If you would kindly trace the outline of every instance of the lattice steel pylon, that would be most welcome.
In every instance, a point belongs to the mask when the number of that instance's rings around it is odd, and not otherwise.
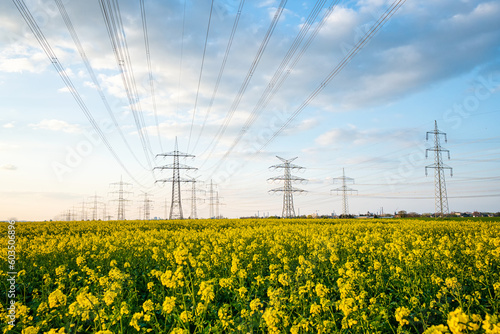
[[[436,120],[434,131],[430,131],[426,133],[426,140],[429,140],[429,134],[434,135],[434,147],[426,149],[426,159],[428,156],[428,151],[435,151],[434,164],[425,167],[425,172],[427,177],[427,169],[432,167],[435,171],[435,215],[442,217],[446,214],[449,214],[449,211],[444,170],[446,169],[450,169],[450,176],[453,176],[452,168],[443,163],[441,152],[448,152],[448,159],[450,159],[450,154],[449,150],[443,149],[440,143],[440,135],[444,135],[445,142],[447,142],[447,138],[446,133],[439,131],[437,124]]]
[[[145,220],[150,220],[151,209],[153,208],[153,200],[150,199],[150,194],[144,191],[143,196],[144,197],[142,211],[143,209],[143,217],[141,217]]]
[[[178,145],[176,137],[175,144],[175,150],[171,152],[167,153],[158,154],[157,157],[161,156],[165,157],[170,156],[174,157],[174,162],[171,164],[159,167],[155,167],[154,169],[170,169],[174,172],[172,178],[159,180],[155,182],[172,182],[172,190],[171,205],[170,210],[169,219],[183,219],[183,215],[181,197],[180,182],[194,182],[194,179],[188,179],[180,177],[180,169],[191,170],[196,170],[197,168],[188,166],[183,164],[179,164],[179,157],[194,157],[194,155],[183,153],[178,151]]]
[[[114,193],[118,194],[118,198],[111,201],[115,201],[118,202],[117,215],[117,220],[125,220],[125,215],[126,205],[132,201],[125,198],[126,195],[132,193],[129,191],[125,191],[124,187],[129,187],[133,185],[130,183],[123,182],[122,178],[121,176],[120,182],[111,183],[110,185],[114,186],[118,186],[120,188],[116,191],[110,193]]]
[[[349,177],[346,177],[344,167],[343,169],[343,173],[342,177],[335,178],[333,179],[334,183],[336,180],[342,182],[342,186],[338,188],[330,190],[333,191],[342,192],[342,216],[346,217],[349,216],[348,200],[347,195],[348,193],[357,192],[357,190],[352,189],[347,186],[347,183],[351,183],[350,182],[354,183],[354,179]]]
[[[307,191],[301,189],[295,188],[292,185],[293,182],[306,182],[306,179],[291,175],[291,170],[301,170],[306,168],[290,163],[298,158],[297,157],[287,160],[277,156],[275,156],[283,162],[283,164],[275,165],[271,166],[270,169],[277,169],[282,168],[284,171],[284,175],[267,179],[270,181],[284,181],[283,187],[273,189],[269,190],[270,193],[283,192],[283,201],[282,218],[290,218],[295,217],[295,214],[293,200],[293,193],[296,192],[302,193]]]
[[[205,191],[196,187],[196,183],[199,181],[195,179],[197,178],[193,178],[192,185],[191,189],[187,189],[183,190],[186,192],[190,192],[191,196],[191,197],[187,199],[191,202],[191,212],[189,218],[190,219],[198,219],[197,212],[197,204],[198,200],[204,200],[199,198],[198,198],[197,194],[198,192],[202,192],[204,193]]]

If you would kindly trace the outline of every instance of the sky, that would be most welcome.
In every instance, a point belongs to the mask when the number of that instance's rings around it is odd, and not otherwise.
[[[117,0],[81,1],[59,0],[0,1],[0,219],[38,220],[91,218],[95,201],[98,205],[97,218],[118,218],[119,181],[123,180],[127,219],[143,218],[145,193],[151,201],[151,217],[169,217],[172,192],[172,170],[159,168],[173,163],[173,157],[156,155],[178,150],[190,156],[180,158],[180,165],[198,168],[179,170],[184,181],[195,178],[197,218],[210,217],[210,185],[219,198],[219,213],[226,217],[282,215],[283,192],[269,192],[284,185],[272,177],[284,177],[278,156],[304,168],[291,170],[292,174],[307,180],[292,185],[307,192],[294,192],[295,214],[342,214],[342,175],[349,177],[348,211],[352,214],[407,212],[431,213],[435,211],[434,169],[424,168],[434,164],[433,140],[434,123],[447,137],[439,135],[446,166],[445,177],[450,211],[500,211],[500,5],[499,1],[405,1],[366,0],[352,1],[195,0],[143,1]],[[184,218],[191,215],[192,182],[182,182],[181,199]],[[41,44],[15,4],[34,19]]]

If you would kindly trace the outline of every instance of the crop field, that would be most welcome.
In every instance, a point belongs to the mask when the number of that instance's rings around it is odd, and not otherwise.
[[[8,325],[7,296],[2,296],[0,309],[2,332],[25,333],[356,333],[500,333],[500,225],[498,221],[463,220],[459,221],[405,220],[300,220],[247,219],[238,220],[68,222],[18,223],[16,227],[16,266],[18,271],[16,297],[16,326],[11,330]],[[3,256],[0,265],[3,286],[8,289],[7,260]],[[2,243],[7,246],[7,237],[3,232]],[[6,231],[6,223],[2,223],[2,230]]]

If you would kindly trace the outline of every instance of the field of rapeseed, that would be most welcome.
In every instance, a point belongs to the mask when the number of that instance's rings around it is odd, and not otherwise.
[[[500,226],[497,222],[400,220],[378,221],[334,220],[261,220],[138,221],[18,223],[16,232],[17,270],[16,324],[11,333],[213,333],[232,332],[253,333],[500,333]],[[1,332],[9,332],[7,321],[7,296],[0,298]],[[0,261],[0,277],[7,291],[7,260],[3,256]],[[2,245],[7,245],[6,234],[2,232]],[[2,231],[6,231],[6,224],[2,222]]]

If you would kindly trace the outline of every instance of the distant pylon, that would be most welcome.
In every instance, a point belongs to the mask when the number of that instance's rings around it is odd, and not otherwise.
[[[90,197],[91,201],[89,203],[91,209],[92,215],[92,216],[91,220],[95,221],[99,219],[98,210],[99,210],[99,206],[101,206],[105,203],[97,199],[102,199],[102,197],[101,196],[97,196],[96,192],[95,195]]]
[[[191,197],[189,199],[191,202],[191,213],[189,217],[189,219],[198,219],[197,212],[197,201],[200,199],[196,196],[198,192],[206,192],[203,190],[197,189],[196,184],[198,181],[195,179],[193,179],[192,186],[191,190],[185,190],[187,193],[188,191],[191,193]]]
[[[212,180],[210,180],[209,191],[209,217],[210,219],[215,218],[216,215],[214,207],[215,207],[216,203],[216,198],[214,194],[214,185]]]
[[[82,221],[85,221],[87,218],[87,212],[85,208],[85,201],[82,201],[81,218]]]
[[[125,220],[125,213],[126,205],[131,201],[125,198],[126,195],[132,193],[129,191],[127,191],[123,188],[127,187],[132,186],[132,184],[124,182],[123,182],[122,178],[120,178],[120,182],[111,183],[110,185],[114,186],[118,186],[118,190],[116,191],[110,192],[113,193],[118,194],[118,198],[114,200],[112,200],[118,202],[117,213],[117,220]]]
[[[143,218],[145,220],[150,220],[150,215],[152,207],[152,204],[150,204],[154,201],[149,198],[150,195],[147,192],[143,194],[144,196],[143,204],[142,208],[143,212],[143,217],[140,218]]]
[[[425,167],[425,172],[427,176],[427,169],[431,168],[435,169],[435,215],[442,217],[450,212],[449,211],[444,170],[449,168],[450,172],[450,175],[453,176],[452,168],[443,163],[441,152],[448,152],[448,159],[450,159],[450,154],[449,150],[443,149],[440,144],[440,135],[444,135],[445,142],[447,142],[447,138],[446,133],[438,131],[437,121],[435,121],[435,126],[434,131],[430,131],[426,133],[426,140],[429,140],[429,134],[434,135],[434,147],[432,148],[426,149],[426,159],[428,156],[428,151],[434,151],[435,153],[434,164]]]
[[[154,169],[173,169],[173,174],[172,178],[160,180],[155,181],[158,182],[172,182],[172,192],[170,212],[169,219],[183,219],[183,213],[182,208],[181,197],[180,182],[193,182],[193,179],[186,179],[180,177],[180,169],[192,170],[196,170],[197,168],[184,165],[179,163],[179,157],[193,157],[195,156],[185,153],[179,152],[178,150],[177,137],[175,143],[175,150],[171,152],[167,153],[158,154],[157,157],[160,156],[166,157],[167,156],[174,156],[174,162],[175,163],[159,167],[155,167]]]
[[[330,190],[333,191],[342,192],[342,214],[345,218],[349,215],[348,200],[347,195],[349,192],[351,193],[358,190],[351,189],[346,184],[351,182],[354,183],[354,179],[345,176],[345,171],[343,167],[343,173],[342,177],[334,178],[333,181],[341,181],[342,185],[341,187],[334,189]]]
[[[278,169],[282,168],[284,171],[284,175],[276,177],[270,178],[267,180],[276,181],[284,181],[283,187],[272,189],[268,191],[274,193],[279,192],[283,192],[283,201],[282,218],[288,218],[295,217],[295,214],[293,200],[293,193],[296,192],[302,193],[307,191],[301,189],[295,188],[292,185],[293,182],[305,182],[306,179],[291,175],[291,170],[300,170],[305,168],[297,165],[291,164],[297,157],[287,160],[277,156],[275,156],[283,162],[283,164],[275,165],[271,166],[270,169]]]

